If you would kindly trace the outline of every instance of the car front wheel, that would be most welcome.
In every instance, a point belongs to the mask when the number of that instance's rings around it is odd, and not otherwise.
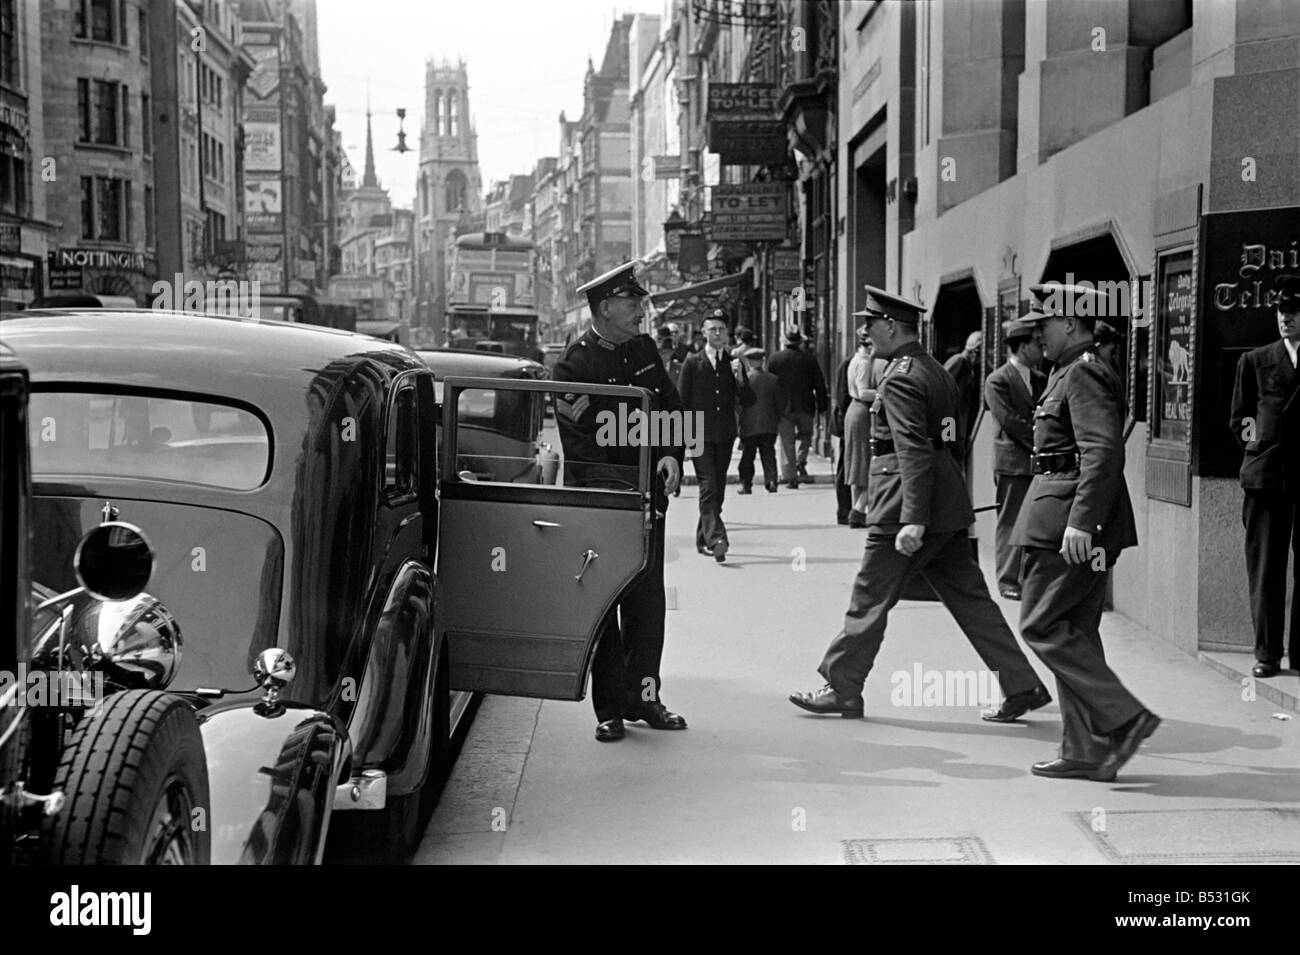
[[[210,860],[209,789],[204,747],[193,709],[182,697],[157,691],[133,690],[115,694],[81,720],[64,749],[54,787],[66,797],[63,809],[47,820],[42,830],[41,857],[49,864],[103,865],[108,864],[208,864]]]

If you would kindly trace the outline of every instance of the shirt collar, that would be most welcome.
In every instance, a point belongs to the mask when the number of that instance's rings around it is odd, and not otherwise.
[[[704,350],[705,354],[709,358],[710,362],[715,364],[720,356],[720,350],[715,349],[706,343]]]
[[[1282,342],[1289,356],[1294,368],[1298,367],[1298,351],[1300,348],[1296,343],[1289,339],[1283,337]]]

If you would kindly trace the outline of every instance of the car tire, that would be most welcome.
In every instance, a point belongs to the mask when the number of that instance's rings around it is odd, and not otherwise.
[[[61,811],[44,821],[38,857],[47,864],[74,865],[135,864],[209,864],[211,851],[208,827],[210,812],[209,784],[203,743],[194,711],[184,698],[159,691],[133,690],[115,694],[80,721],[63,751],[54,787],[66,797]]]

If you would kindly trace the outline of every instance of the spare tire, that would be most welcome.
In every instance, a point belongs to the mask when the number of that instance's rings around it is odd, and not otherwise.
[[[192,706],[182,697],[159,691],[135,690],[115,694],[81,720],[64,749],[54,786],[66,797],[62,809],[44,822],[38,855],[47,864],[103,865],[110,864],[208,864],[210,860],[209,785],[203,742]]]

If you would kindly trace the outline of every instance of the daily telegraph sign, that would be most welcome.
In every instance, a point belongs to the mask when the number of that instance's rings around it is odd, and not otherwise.
[[[720,156],[723,164],[759,165],[785,162],[788,150],[787,135],[778,108],[778,90],[774,84],[711,83],[708,92],[708,129],[709,149]]]
[[[711,238],[715,241],[781,241],[787,237],[787,205],[788,187],[783,183],[752,183],[714,186],[711,191]]]

